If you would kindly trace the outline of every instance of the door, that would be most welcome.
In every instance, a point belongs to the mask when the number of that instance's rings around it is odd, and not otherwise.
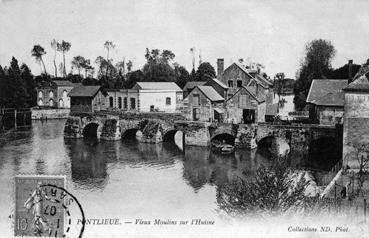
[[[243,122],[246,124],[255,123],[255,110],[249,109],[243,109]]]
[[[198,108],[194,108],[193,111],[193,121],[195,121],[199,120],[199,109]]]

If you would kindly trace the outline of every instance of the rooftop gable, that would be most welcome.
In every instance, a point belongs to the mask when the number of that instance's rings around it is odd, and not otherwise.
[[[209,86],[198,86],[195,88],[198,88],[210,101],[215,102],[219,102],[224,101],[224,98],[220,95],[218,93],[213,87]]]
[[[348,84],[348,80],[336,79],[313,79],[312,83],[311,84],[306,102],[309,103],[315,103],[315,101],[325,96],[330,93],[337,93],[342,91]]]
[[[96,94],[101,90],[101,86],[85,86],[81,85],[81,86],[74,87],[69,93],[68,96],[71,97],[95,97]]]
[[[191,81],[187,82],[183,89],[183,91],[187,91],[187,90],[195,88],[196,86],[200,86],[205,84],[207,82],[205,81]]]
[[[364,74],[353,81],[346,87],[345,86],[344,91],[359,91],[368,92],[369,90],[369,83],[368,79]]]

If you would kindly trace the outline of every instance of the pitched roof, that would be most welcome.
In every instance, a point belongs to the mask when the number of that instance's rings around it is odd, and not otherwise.
[[[242,89],[246,90],[258,103],[261,103],[265,101],[265,97],[262,95],[256,96],[256,93],[254,88],[252,87],[243,87],[245,86],[242,87],[232,95],[233,96],[228,99],[229,100],[239,93]]]
[[[215,78],[211,78],[213,79],[209,79],[206,83],[206,84],[210,81],[212,81],[216,83],[220,86],[225,89],[228,89],[228,86],[227,86],[223,83],[217,79]]]
[[[344,91],[369,91],[369,83],[368,78],[364,75],[361,76],[353,81],[345,88],[344,87]]]
[[[71,87],[75,87],[77,85],[67,80],[53,80],[52,82],[56,84],[56,85],[60,87],[62,86],[66,87],[65,86]]]
[[[196,86],[200,86],[205,84],[207,82],[205,81],[190,81],[188,82],[187,82],[183,89],[183,91],[187,91],[188,89],[192,89],[196,87]]]
[[[344,92],[340,91],[342,92],[339,92],[329,93],[322,97],[314,101],[313,103],[317,105],[326,106],[344,106]]]
[[[137,85],[141,90],[167,90],[182,91],[182,90],[176,83],[172,82],[137,82],[135,86],[133,87],[134,89]]]
[[[82,86],[75,87],[69,92],[68,96],[71,97],[93,97],[98,93],[101,88],[101,86],[86,86],[80,85]]]
[[[311,84],[306,102],[311,103],[315,103],[315,101],[324,97],[328,94],[330,93],[334,94],[342,91],[342,89],[346,87],[348,83],[348,80],[336,79],[314,79]],[[331,99],[335,99],[332,101],[340,101],[336,98],[340,96],[338,94]]]
[[[218,93],[213,87],[209,86],[197,86],[197,87],[209,100],[213,102],[218,101],[224,101],[224,98],[220,95]]]
[[[268,80],[261,75],[255,70],[250,70],[245,67],[245,66],[238,62],[234,62],[235,65],[237,66],[250,77],[256,80],[259,84],[265,88],[267,88],[273,85],[273,83]]]

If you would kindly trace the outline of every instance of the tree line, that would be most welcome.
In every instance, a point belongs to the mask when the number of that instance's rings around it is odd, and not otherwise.
[[[145,55],[146,62],[141,69],[133,70],[133,61],[124,59],[115,63],[111,56],[111,52],[117,46],[111,41],[107,41],[102,45],[106,51],[106,56],[99,56],[93,61],[80,55],[72,57],[71,62],[71,67],[68,74],[66,64],[68,60],[68,53],[73,45],[70,42],[63,40],[59,42],[54,39],[50,42],[50,46],[53,56],[53,73],[49,74],[44,61],[44,57],[47,53],[44,47],[38,44],[33,46],[30,53],[39,64],[42,70],[40,75],[34,76],[31,72],[30,68],[24,63],[19,66],[18,60],[13,57],[9,66],[0,67],[0,107],[13,108],[31,107],[36,105],[36,86],[41,83],[48,82],[55,80],[66,80],[76,83],[81,83],[84,85],[101,85],[105,88],[116,89],[133,87],[136,82],[143,81],[159,81],[176,82],[182,89],[188,81],[205,81],[216,76],[214,68],[209,62],[201,62],[196,71],[193,67],[191,74],[187,71],[185,67],[179,64],[175,60],[175,54],[170,50],[150,49],[146,48]],[[58,63],[56,60],[58,53],[62,55],[62,62]]]

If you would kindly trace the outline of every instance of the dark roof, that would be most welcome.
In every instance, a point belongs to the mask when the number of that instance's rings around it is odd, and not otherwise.
[[[56,84],[57,86],[62,87],[60,86],[69,87],[74,87],[77,85],[67,80],[53,80],[52,82]]]
[[[137,82],[135,86],[133,88],[137,89],[148,90],[167,90],[182,91],[182,90],[176,83],[172,82]]]
[[[342,91],[340,92],[329,93],[322,97],[318,99],[313,102],[315,105],[326,106],[344,106],[344,92]]]
[[[361,91],[368,92],[369,90],[369,83],[368,78],[364,75],[356,79],[352,82],[345,88],[344,87],[344,91]]]
[[[211,78],[213,79],[208,80],[205,85],[209,84],[207,83],[211,81],[212,81],[216,83],[224,89],[228,89],[228,86],[227,86],[223,83],[217,79],[215,78]]]
[[[209,100],[213,102],[220,101],[224,101],[224,98],[220,95],[218,93],[213,87],[209,86],[197,86],[197,87]]]
[[[324,97],[328,94],[330,93],[334,94],[342,91],[342,89],[346,87],[348,83],[348,80],[344,79],[314,79],[311,84],[310,88],[306,102],[309,103],[315,103],[315,101]],[[335,96],[331,99],[337,100],[337,96]]]
[[[93,97],[101,90],[101,86],[81,86],[83,85],[76,87],[72,89],[68,95],[70,97]]]
[[[274,84],[268,80],[262,76],[262,75],[257,72],[259,71],[247,69],[245,66],[238,62],[233,63],[237,66],[251,78],[255,79],[257,82],[258,83],[265,88],[268,88],[272,86]]]
[[[197,86],[200,86],[205,84],[207,82],[205,81],[191,81],[187,82],[183,89],[183,91],[187,91],[189,89],[191,90]]]
[[[278,103],[273,103],[275,104],[270,104],[266,105],[266,111],[265,115],[272,116],[276,116],[278,113]]]

